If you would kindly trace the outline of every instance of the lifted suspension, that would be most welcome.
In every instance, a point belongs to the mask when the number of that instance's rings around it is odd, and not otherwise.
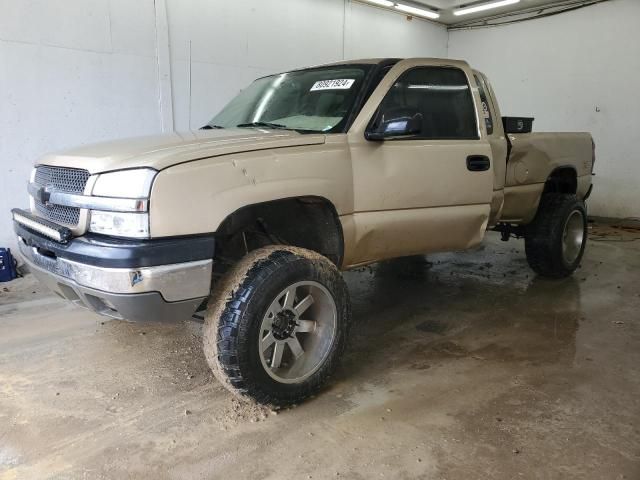
[[[525,227],[521,225],[517,225],[506,223],[499,223],[490,230],[500,232],[501,236],[501,240],[507,242],[511,237],[518,239],[523,238],[525,234]]]

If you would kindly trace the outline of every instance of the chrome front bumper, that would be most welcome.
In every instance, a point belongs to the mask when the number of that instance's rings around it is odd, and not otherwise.
[[[20,252],[30,267],[35,267],[53,276],[60,277],[84,287],[119,294],[132,294],[154,292],[160,293],[164,300],[168,302],[182,301],[188,299],[206,297],[209,292],[212,269],[212,260],[205,260],[168,265],[138,268],[103,268],[80,263],[61,258],[53,258],[39,253],[36,247],[27,246],[21,237],[18,236]]]
[[[215,240],[212,235],[139,241],[88,235],[83,237],[72,238],[67,235],[60,235],[61,240],[55,239],[54,233],[65,233],[64,228],[34,216],[27,212],[14,210],[14,226],[21,256],[32,272],[39,280],[60,296],[102,315],[124,320],[148,322],[163,322],[181,320],[190,317],[210,294],[212,275]]]
[[[118,319],[143,322],[170,322],[189,318],[209,295],[211,283],[212,267],[212,260],[204,260],[177,264],[138,268],[100,268],[71,261],[61,258],[51,258],[38,252],[37,248],[29,246],[18,236],[20,253],[36,278],[57,294],[75,304],[89,309],[99,314]]]

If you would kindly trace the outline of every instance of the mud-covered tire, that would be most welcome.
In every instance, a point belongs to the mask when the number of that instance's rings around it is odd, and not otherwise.
[[[324,257],[312,251],[286,246],[271,246],[251,252],[228,272],[213,293],[206,316],[204,331],[204,353],[215,376],[225,387],[238,396],[250,398],[261,404],[283,406],[300,402],[320,390],[333,372],[346,345],[351,317],[350,303],[346,285],[336,266]],[[301,297],[312,297],[311,304],[298,308],[304,312],[298,315],[295,309],[303,303]],[[270,367],[276,360],[276,344],[281,345],[279,368]],[[289,307],[285,309],[287,295],[279,297],[284,292],[294,292]],[[311,328],[308,324],[313,321],[301,319],[315,316],[319,317]],[[270,334],[272,343],[272,350],[265,349]],[[297,356],[289,342],[295,337]],[[284,373],[287,369],[295,371],[289,378]],[[265,334],[264,328],[273,328]],[[300,325],[307,323],[304,330]],[[298,347],[304,347],[301,354]]]
[[[535,218],[525,229],[525,248],[528,264],[537,274],[552,278],[563,278],[572,274],[579,266],[584,253],[587,239],[587,215],[584,203],[575,196],[570,194],[549,193],[543,195]]]

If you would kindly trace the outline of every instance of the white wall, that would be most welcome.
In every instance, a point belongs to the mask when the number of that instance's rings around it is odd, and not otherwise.
[[[407,21],[403,15],[345,0],[241,0],[227,1],[195,0],[167,0],[171,49],[175,124],[177,129],[197,128],[211,119],[228,101],[255,78],[289,69],[342,60],[346,58],[430,56],[446,56],[447,33],[445,27],[421,20]],[[188,98],[191,84],[191,102]]]
[[[28,206],[26,186],[33,161],[46,152],[110,138],[145,134],[158,131],[159,124],[153,0],[0,0],[0,246],[15,246],[10,218],[10,208]]]
[[[346,42],[345,49],[347,58],[373,58],[384,57],[389,58],[430,57],[446,58],[448,34],[445,29],[436,24],[415,18],[408,21],[406,16],[398,14],[391,14],[386,11],[358,3],[352,3],[351,8],[347,10],[346,25]]]
[[[615,0],[564,14],[503,27],[449,32],[449,57],[465,59],[490,77],[504,114],[535,116],[534,131],[591,131],[597,144],[596,176],[593,196],[589,202],[590,214],[617,217],[640,216],[640,159],[638,117],[640,98],[638,91],[640,68],[640,2],[636,0]]]

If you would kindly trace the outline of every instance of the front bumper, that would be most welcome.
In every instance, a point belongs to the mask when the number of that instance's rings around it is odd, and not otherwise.
[[[213,263],[214,240],[212,236],[146,241],[127,241],[87,235],[73,239],[64,244],[53,241],[14,221],[20,253],[36,277],[60,296],[99,314],[119,319],[146,322],[163,322],[178,321],[190,317],[210,294]]]

